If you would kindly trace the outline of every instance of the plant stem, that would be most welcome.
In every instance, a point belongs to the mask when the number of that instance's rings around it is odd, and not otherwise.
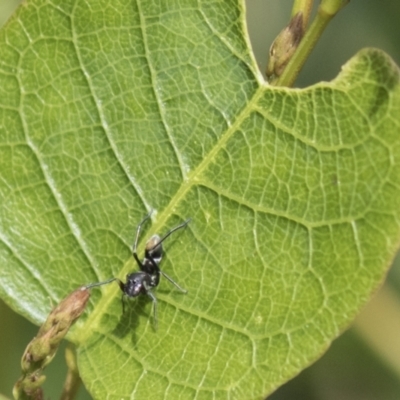
[[[60,399],[63,400],[70,400],[75,398],[78,390],[81,384],[81,380],[78,369],[75,350],[70,343],[66,349],[66,360],[68,368],[66,379],[64,383],[63,390]]]
[[[276,86],[284,86],[291,87],[312,50],[328,24],[330,21],[337,13],[342,8],[350,1],[348,0],[322,0],[317,11],[317,15],[304,36],[292,58],[287,65],[281,76],[277,78],[273,84]]]
[[[313,4],[313,0],[295,0],[292,8],[291,17],[293,18],[297,13],[301,12],[303,17],[303,29],[305,32],[309,20]]]

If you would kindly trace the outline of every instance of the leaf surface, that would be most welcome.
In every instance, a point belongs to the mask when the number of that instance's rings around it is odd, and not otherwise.
[[[321,83],[305,90],[270,88],[264,84],[252,58],[245,30],[243,5],[234,1],[217,2],[85,1],[36,0],[25,3],[0,34],[0,199],[0,293],[7,303],[38,324],[44,320],[52,305],[79,285],[124,275],[137,269],[130,252],[137,224],[150,209],[155,210],[140,239],[140,250],[151,233],[162,233],[191,216],[190,226],[165,241],[166,256],[160,267],[190,292],[184,296],[164,279],[156,290],[159,312],[159,331],[153,329],[150,298],[140,297],[130,302],[127,312],[121,316],[120,291],[116,284],[94,290],[87,315],[77,323],[69,338],[78,345],[79,364],[84,382],[95,398],[208,399],[240,399],[261,398],[309,365],[349,323],[379,285],[399,243],[400,231],[400,144],[398,113],[400,103],[399,70],[380,50],[364,50],[353,58],[333,83]]]

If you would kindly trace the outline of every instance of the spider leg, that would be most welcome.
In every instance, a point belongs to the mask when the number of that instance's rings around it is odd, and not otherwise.
[[[183,293],[187,294],[188,292],[187,290],[183,288],[169,276],[167,274],[160,270],[160,273],[171,283],[178,289]]]
[[[114,281],[118,279],[116,278],[111,278],[105,281],[93,283],[88,284],[84,286],[87,289],[93,288],[93,287],[105,285]]]
[[[180,229],[185,227],[191,220],[190,218],[188,219],[182,223],[176,226],[167,232],[153,248],[153,249],[157,247],[159,245],[166,239],[174,232]],[[152,250],[151,248],[150,250]]]
[[[153,314],[154,324],[154,328],[157,332],[158,327],[157,308],[157,300],[155,296],[151,291],[150,287],[145,284],[144,285],[146,292],[146,294],[152,299],[153,303]]]
[[[142,264],[137,254],[137,248],[138,240],[139,238],[142,225],[149,219],[151,215],[153,210],[151,210],[143,219],[138,225],[137,227],[135,240],[132,249],[132,253],[137,263],[140,268],[142,267]]]

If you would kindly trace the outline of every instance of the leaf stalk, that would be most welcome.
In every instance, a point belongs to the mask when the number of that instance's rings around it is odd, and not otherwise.
[[[319,6],[315,17],[309,28],[306,32],[297,49],[288,63],[282,74],[275,80],[270,83],[276,86],[281,86],[292,87],[302,67],[328,24],[331,20],[350,0],[322,0]]]

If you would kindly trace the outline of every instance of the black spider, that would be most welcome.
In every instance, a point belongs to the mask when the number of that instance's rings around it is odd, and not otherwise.
[[[86,285],[87,289],[92,287],[106,284],[117,281],[121,290],[123,293],[121,298],[123,313],[125,308],[124,297],[136,297],[142,294],[146,294],[153,300],[153,310],[155,329],[157,329],[157,300],[152,289],[158,286],[162,274],[167,280],[178,288],[183,294],[188,292],[181,287],[170,277],[167,274],[160,270],[159,265],[162,259],[163,251],[162,242],[174,232],[186,226],[191,221],[189,219],[169,231],[162,237],[155,234],[146,242],[144,258],[141,262],[137,254],[137,245],[142,225],[151,217],[151,211],[139,224],[136,231],[136,236],[132,251],[133,255],[141,271],[134,272],[127,274],[125,283],[117,278],[112,278],[106,281]]]

